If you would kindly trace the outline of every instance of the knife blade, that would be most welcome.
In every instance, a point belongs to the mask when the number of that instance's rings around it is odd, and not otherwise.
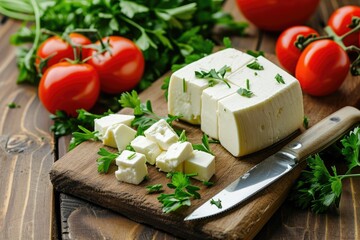
[[[353,107],[344,107],[325,118],[315,125],[304,132],[289,143],[276,153],[272,155],[253,167],[229,185],[196,209],[183,220],[186,221],[205,218],[217,215],[237,206],[268,186],[292,170],[309,156],[324,149],[339,139],[357,123],[360,121],[360,111]],[[221,200],[221,209],[211,202]]]

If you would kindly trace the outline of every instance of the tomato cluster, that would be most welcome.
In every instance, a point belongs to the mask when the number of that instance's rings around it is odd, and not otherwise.
[[[353,45],[360,48],[359,36],[360,34],[358,31],[351,31],[350,25],[353,17],[360,17],[360,7],[356,6],[345,6],[335,11],[330,17],[326,29],[330,36],[325,36],[319,37],[319,33],[315,30],[309,27],[303,26],[297,26],[291,27],[281,33],[276,43],[276,54],[281,65],[298,79],[304,92],[314,96],[324,96],[335,92],[341,85],[344,81],[349,71],[351,62],[346,51],[348,46]],[[302,46],[297,45],[303,39]]]
[[[144,69],[145,62],[141,50],[131,41],[125,38],[117,36],[112,36],[104,38],[92,44],[90,40],[82,34],[76,33],[71,33],[66,40],[56,36],[51,37],[44,41],[38,48],[37,53],[36,65],[38,70],[42,75],[39,85],[39,97],[44,106],[49,112],[54,113],[58,110],[64,110],[68,115],[77,116],[76,110],[80,108],[87,110],[91,109],[97,101],[100,91],[110,94],[115,94],[130,90],[136,86],[141,79]]]

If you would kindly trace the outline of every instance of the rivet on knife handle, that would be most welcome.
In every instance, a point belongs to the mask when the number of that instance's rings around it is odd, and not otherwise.
[[[296,138],[283,148],[281,151],[290,153],[296,157],[300,161],[304,160],[307,157],[324,149],[339,139],[357,123],[360,122],[360,111],[353,107],[348,106],[343,108],[328,116]]]

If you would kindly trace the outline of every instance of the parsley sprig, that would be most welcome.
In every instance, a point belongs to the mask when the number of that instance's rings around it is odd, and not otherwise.
[[[166,185],[170,188],[174,189],[174,193],[168,194],[160,194],[158,198],[159,202],[162,203],[162,209],[164,213],[169,213],[175,211],[183,206],[191,206],[191,199],[200,199],[201,195],[197,192],[201,189],[199,187],[192,185],[189,178],[190,176],[180,172],[176,172],[171,175],[171,182]]]
[[[248,78],[246,81],[246,88],[239,88],[237,91],[237,93],[241,95],[242,96],[249,98],[251,98],[254,94],[250,89],[250,82]]]
[[[205,134],[203,134],[202,139],[202,144],[192,144],[193,149],[196,150],[203,151],[213,155],[215,154],[211,151],[209,144],[210,142],[208,136]]]
[[[321,213],[329,210],[333,208],[338,208],[340,202],[342,191],[342,181],[347,178],[354,177],[360,177],[360,174],[354,174],[352,170],[360,166],[359,158],[360,142],[360,129],[358,126],[340,141],[343,148],[341,152],[345,159],[348,167],[348,169],[345,174],[339,175],[335,166],[331,166],[331,171],[329,171],[319,154],[311,156],[307,159],[308,169],[302,172],[301,176],[296,185],[294,191],[294,193],[291,198],[294,202],[296,206],[303,208],[309,208],[316,213]]]
[[[227,78],[226,80],[225,75],[226,73],[231,71],[231,68],[228,66],[226,65],[217,71],[215,69],[211,69],[211,70],[207,72],[205,71],[195,71],[195,76],[198,78],[207,80],[209,83],[209,87],[211,87],[215,85],[220,82],[224,82],[229,88],[231,88],[230,83],[229,85]]]
[[[163,191],[163,185],[161,184],[153,184],[155,185],[150,185],[146,186],[146,188],[149,194],[156,193]]]
[[[120,154],[121,153],[116,153],[110,152],[104,148],[100,148],[97,154],[101,156],[97,159],[98,171],[100,173],[107,173],[111,164]]]
[[[175,116],[169,115],[166,117],[162,117],[154,113],[152,107],[151,101],[146,101],[146,103],[142,103],[137,93],[134,89],[131,93],[127,92],[123,93],[120,98],[119,102],[123,108],[129,107],[133,109],[135,118],[132,122],[131,125],[137,129],[137,135],[143,135],[143,132],[156,122],[161,119],[166,120],[171,126],[173,121],[177,120],[182,116]]]
[[[91,131],[80,125],[77,127],[83,132],[73,132],[72,134],[72,138],[70,142],[69,149],[69,151],[73,149],[83,142],[86,141],[91,140],[95,141],[99,140],[97,136],[98,131]]]

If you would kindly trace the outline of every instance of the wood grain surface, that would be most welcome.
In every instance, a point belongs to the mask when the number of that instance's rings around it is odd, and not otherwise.
[[[65,194],[54,195],[49,180],[48,172],[55,157],[65,155],[69,141],[68,137],[55,141],[48,127],[53,123],[48,119],[48,114],[41,105],[37,98],[36,88],[15,84],[18,73],[15,56],[15,48],[9,45],[9,36],[19,28],[20,24],[0,16],[0,84],[1,88],[0,107],[2,111],[0,127],[0,239],[48,239],[52,238],[69,239],[177,239],[174,235],[157,230],[147,225],[132,221],[122,215],[93,204]],[[293,207],[290,202],[286,200],[259,232],[254,239],[360,239],[360,183],[359,179],[346,179],[343,184],[343,192],[339,210],[333,213],[317,215],[307,210],[300,210]],[[273,54],[275,43],[278,34],[260,31],[251,24],[246,37],[232,37],[233,46],[240,49],[262,50]],[[358,0],[322,0],[317,12],[313,15],[308,24],[321,32],[331,12],[344,5],[359,5]],[[318,118],[325,116],[327,111],[323,109],[329,105],[342,106],[343,101],[352,101],[358,96],[342,94],[343,90],[327,100],[314,99],[318,105],[306,108],[307,114],[311,115],[319,112]],[[224,8],[239,20],[245,20],[235,6],[235,1],[227,1]],[[11,102],[15,102],[22,107],[10,110],[6,105]],[[305,97],[304,101],[306,106],[313,100],[309,97]],[[61,216],[57,225],[55,222],[56,216]],[[353,105],[359,107],[359,102],[355,100]],[[320,119],[310,119],[312,124]],[[60,226],[57,233],[56,225]]]

